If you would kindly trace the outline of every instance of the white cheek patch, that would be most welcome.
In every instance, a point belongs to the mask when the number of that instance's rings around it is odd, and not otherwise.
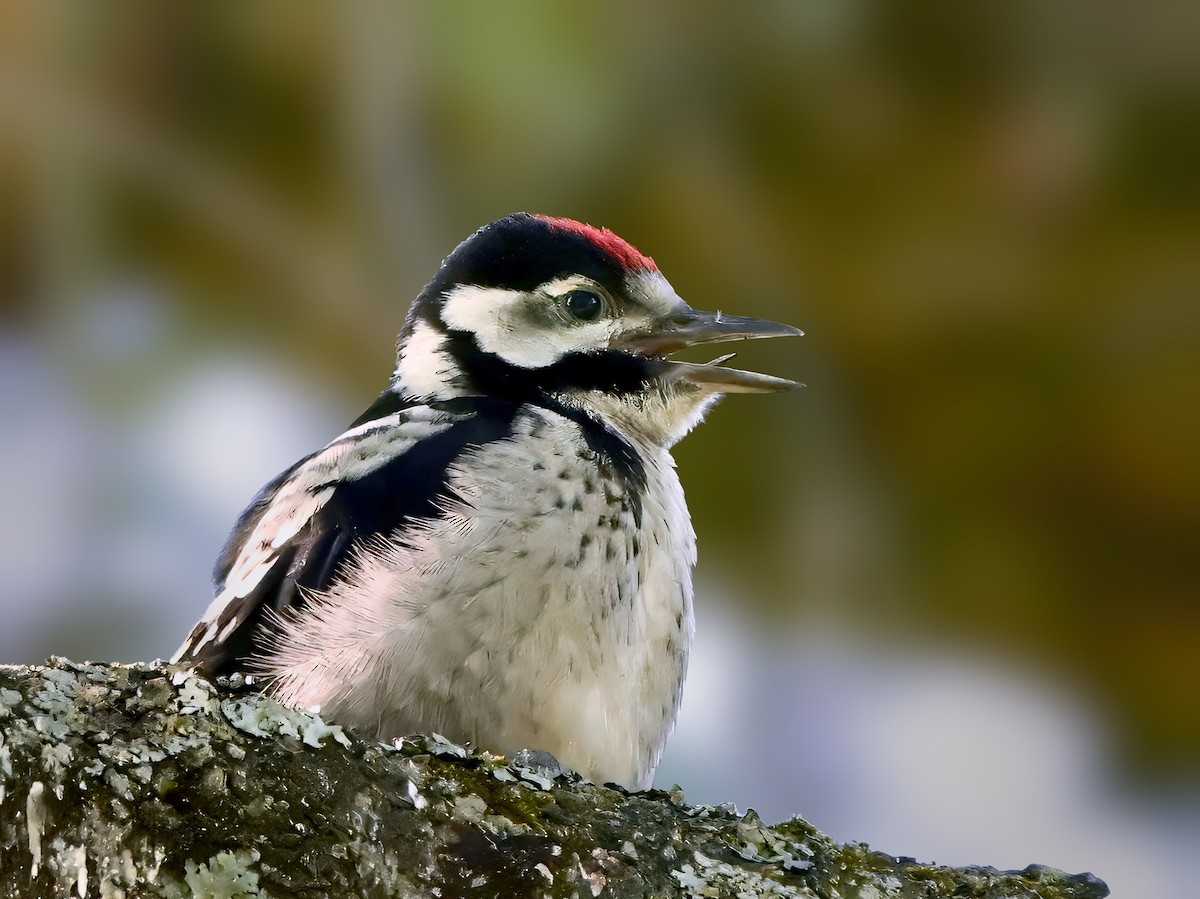
[[[496,355],[511,364],[529,369],[547,367],[571,352],[605,347],[612,332],[612,321],[605,320],[573,327],[547,328],[531,328],[527,316],[522,314],[521,305],[529,301],[528,295],[518,291],[462,285],[447,293],[444,298],[441,313],[442,320],[450,328],[471,333],[482,350]]]
[[[471,333],[482,350],[497,355],[509,362],[527,368],[537,368],[551,364],[562,355],[563,348],[546,341],[544,336],[516,326],[514,322],[516,307],[526,295],[518,291],[462,285],[446,294],[441,311],[442,319],[449,327]]]

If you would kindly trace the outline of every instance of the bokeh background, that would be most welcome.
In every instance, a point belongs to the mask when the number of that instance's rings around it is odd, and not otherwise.
[[[1200,844],[1200,215],[1200,7],[1188,3],[759,1],[719,11],[684,2],[528,3],[3,4],[0,13],[0,661],[33,662],[52,654],[127,660],[169,655],[208,600],[207,570],[232,520],[265,479],[340,431],[384,386],[402,313],[443,255],[478,225],[520,208],[608,225],[650,254],[691,304],[794,322],[808,337],[746,346],[741,364],[808,382],[799,394],[730,399],[676,451],[700,536],[699,635],[682,718],[658,781],[682,784],[691,799],[755,807],[771,820],[799,812],[836,837],[930,860],[1018,867],[1033,861],[1104,875],[1119,896],[1185,896],[1184,861]]]

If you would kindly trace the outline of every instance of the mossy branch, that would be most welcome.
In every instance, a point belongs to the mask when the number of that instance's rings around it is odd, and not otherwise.
[[[573,775],[529,768],[487,753],[472,753],[435,737],[406,739],[395,748],[361,740],[318,717],[286,708],[237,682],[214,682],[161,665],[78,664],[56,659],[45,667],[0,667],[0,896],[215,897],[579,896],[1014,897],[1033,899],[1098,899],[1108,893],[1101,880],[1036,866],[1017,872],[940,868],[836,843],[799,819],[767,827],[753,812],[740,816],[730,808],[688,806],[679,791],[632,793],[582,782]]]

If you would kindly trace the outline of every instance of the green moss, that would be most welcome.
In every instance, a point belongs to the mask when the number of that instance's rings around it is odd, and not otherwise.
[[[86,881],[87,894],[139,889],[139,895],[203,895],[230,899],[274,895],[465,895],[752,896],[1039,897],[1043,899],[1096,899],[1105,893],[1098,881],[1035,867],[1022,872],[938,868],[895,859],[858,844],[838,845],[799,819],[768,827],[752,812],[739,816],[732,807],[686,806],[679,790],[632,793],[581,782],[574,774],[530,770],[488,753],[475,754],[436,738],[415,737],[392,746],[361,742],[315,716],[282,706],[233,682],[214,683],[156,666],[81,666],[59,660],[46,667],[0,669],[0,699],[7,711],[0,750],[0,795],[16,798],[0,805],[0,845],[24,850],[25,862],[0,866],[0,894],[66,896]]]

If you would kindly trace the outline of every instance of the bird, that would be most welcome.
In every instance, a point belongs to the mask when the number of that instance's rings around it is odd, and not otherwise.
[[[242,674],[284,704],[309,710],[380,742],[428,732],[503,755],[536,749],[593,782],[648,789],[678,712],[694,629],[692,571],[696,558],[695,534],[670,450],[725,393],[773,393],[801,386],[789,380],[725,366],[732,353],[704,364],[672,360],[671,353],[698,344],[803,334],[787,324],[693,309],[680,298],[651,258],[606,228],[550,216],[516,212],[478,229],[447,256],[412,303],[397,339],[397,364],[385,390],[347,430],[267,483],[237,520],[213,570],[215,596],[171,661],[215,676]]]

